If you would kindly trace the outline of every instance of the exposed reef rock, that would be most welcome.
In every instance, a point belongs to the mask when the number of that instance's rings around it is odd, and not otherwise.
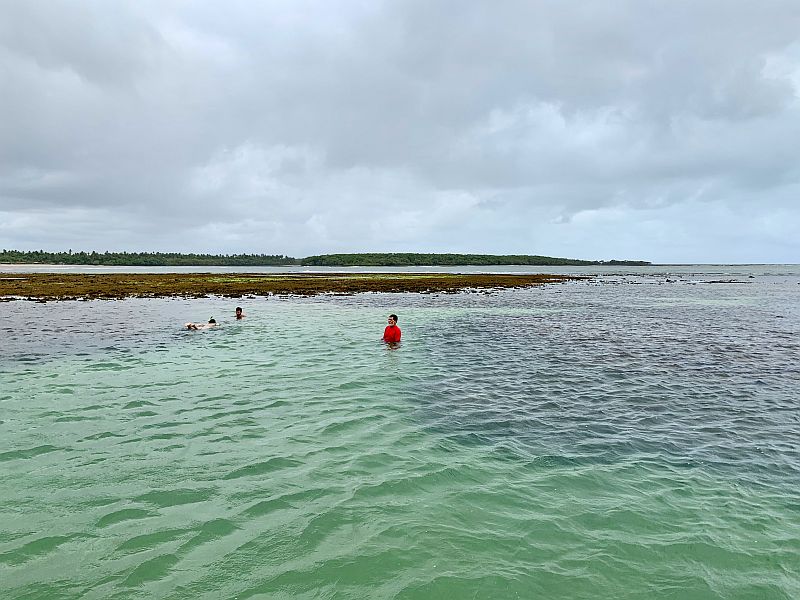
[[[232,297],[280,295],[352,294],[366,292],[453,293],[468,289],[520,288],[583,278],[548,274],[506,275],[502,274],[401,273],[249,274],[245,273],[227,274],[192,273],[188,274],[29,274],[0,279],[0,299],[51,300],[120,299],[130,297],[202,297],[214,295]]]

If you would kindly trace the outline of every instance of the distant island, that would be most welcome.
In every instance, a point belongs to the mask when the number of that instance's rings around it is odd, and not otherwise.
[[[651,265],[646,261],[629,261],[625,260],[593,261],[532,255],[449,254],[418,253],[360,253],[356,254],[331,254],[306,257],[300,260],[300,265],[317,266],[483,266],[522,265],[551,266],[578,265]]]
[[[326,266],[338,267],[343,266],[494,266],[512,265],[567,266],[602,265],[648,266],[651,262],[626,260],[593,261],[532,255],[444,254],[428,253],[363,253],[318,255],[301,258],[295,258],[283,255],[253,254],[210,254],[143,252],[55,252],[4,250],[0,254],[0,263],[11,264],[45,264],[101,266]]]
[[[296,258],[279,255],[253,254],[218,255],[211,254],[144,252],[71,252],[54,252],[3,250],[0,254],[0,264],[45,264],[68,265],[109,266],[290,266],[301,264]]]

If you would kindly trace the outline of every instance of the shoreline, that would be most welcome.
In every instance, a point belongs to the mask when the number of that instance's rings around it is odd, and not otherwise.
[[[15,273],[0,277],[0,301],[24,300],[41,302],[51,301],[170,297],[201,298],[210,296],[233,297],[284,295],[310,296],[324,294],[350,295],[367,292],[402,293],[456,293],[469,289],[482,290],[520,288],[585,279],[589,277],[546,274],[509,275],[505,274],[403,273],[233,273],[108,274]]]

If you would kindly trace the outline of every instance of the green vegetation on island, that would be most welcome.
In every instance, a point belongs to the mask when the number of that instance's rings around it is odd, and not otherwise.
[[[286,266],[299,265],[300,261],[294,258],[281,255],[251,254],[235,254],[231,255],[179,253],[145,252],[74,252],[70,250],[66,252],[22,251],[4,249],[0,254],[0,263],[13,264],[41,264],[107,266]]]
[[[301,259],[301,264],[311,266],[491,266],[514,265],[553,266],[576,265],[650,265],[645,261],[593,261],[533,255],[453,254],[418,253],[360,253],[356,254],[332,254],[312,256]]]
[[[300,259],[282,255],[254,254],[211,254],[144,252],[57,252],[4,250],[0,254],[0,264],[40,264],[106,266],[226,266],[359,266],[363,267],[380,266],[493,266],[516,265],[554,266],[610,265],[647,266],[651,262],[623,260],[593,261],[533,255],[445,254],[427,253],[361,253],[316,255]]]

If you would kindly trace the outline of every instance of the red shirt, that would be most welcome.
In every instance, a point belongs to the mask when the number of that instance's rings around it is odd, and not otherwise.
[[[385,328],[383,339],[386,342],[399,342],[401,338],[401,331],[399,327],[395,325],[390,325]]]

